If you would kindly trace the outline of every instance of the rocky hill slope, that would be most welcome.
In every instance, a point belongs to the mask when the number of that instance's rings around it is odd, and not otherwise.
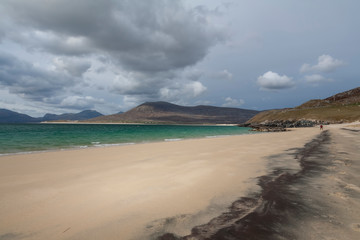
[[[302,121],[305,125],[309,125],[309,122],[318,123],[334,123],[351,122],[360,120],[360,87],[340,93],[324,99],[311,100],[297,107],[284,109],[264,111],[251,118],[246,124],[253,125],[259,124],[272,125],[296,125],[300,126]]]
[[[129,123],[159,123],[182,124],[236,124],[245,122],[258,113],[258,111],[235,108],[231,108],[207,106],[197,106],[191,107],[181,106],[165,102],[147,102],[136,107],[124,113],[105,116],[95,118],[87,121],[96,122],[106,122]]]

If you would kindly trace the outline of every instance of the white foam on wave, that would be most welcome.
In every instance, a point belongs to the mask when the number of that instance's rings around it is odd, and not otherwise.
[[[20,152],[0,153],[0,157],[1,156],[20,155],[29,154],[43,153],[57,151],[66,151],[80,149],[85,149],[95,147],[104,147],[119,146],[132,145],[136,143],[131,142],[127,143],[123,143],[107,144],[94,144],[97,142],[92,142],[93,145],[89,145],[71,146],[63,148],[55,148],[44,150],[25,151],[21,152]]]
[[[181,138],[176,138],[172,139],[164,139],[165,142],[180,141],[184,139]]]
[[[206,138],[217,138],[222,137],[235,136],[233,135],[215,135],[213,136],[206,136]]]
[[[119,146],[123,146],[136,144],[134,142],[130,142],[128,143],[121,143],[105,144],[95,144],[92,146],[97,147],[104,147]]]
[[[0,156],[4,156],[17,155],[30,154],[35,153],[48,152],[43,150],[41,152],[41,150],[39,151],[27,151],[23,152],[7,153],[1,153]]]

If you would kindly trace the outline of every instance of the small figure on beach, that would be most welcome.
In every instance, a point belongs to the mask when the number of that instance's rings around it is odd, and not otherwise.
[[[320,130],[323,130],[323,125],[320,125]]]

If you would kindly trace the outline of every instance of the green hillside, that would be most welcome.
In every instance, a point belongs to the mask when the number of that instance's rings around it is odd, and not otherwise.
[[[262,112],[250,119],[247,123],[260,123],[268,121],[293,121],[304,120],[320,121],[332,123],[349,122],[360,120],[360,88],[357,88],[338,94],[322,100],[311,100],[295,108],[272,110]]]

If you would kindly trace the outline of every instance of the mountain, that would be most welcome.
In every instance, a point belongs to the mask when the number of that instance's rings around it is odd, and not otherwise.
[[[60,115],[52,114],[45,114],[43,118],[42,117],[42,121],[59,121],[63,120],[66,121],[70,121],[85,120],[101,116],[103,116],[102,114],[96,111],[92,110],[86,110],[79,113],[65,113]]]
[[[101,116],[103,116],[102,114],[96,111],[92,110],[86,110],[79,113],[67,113],[59,115],[53,114],[45,114],[44,117],[36,118],[34,118],[28,115],[19,113],[5,109],[0,109],[0,123],[37,123],[45,121],[72,121],[85,120]]]
[[[247,123],[250,124],[259,124],[268,122],[281,121],[293,122],[295,121],[306,120],[314,122],[325,122],[332,123],[351,122],[360,120],[360,87],[359,87],[332,96],[324,99],[319,99],[311,100],[297,107],[284,109],[264,111],[251,118]]]
[[[29,115],[19,113],[5,109],[0,109],[0,123],[25,123],[37,122],[38,120],[39,119],[35,118],[28,116]]]
[[[87,121],[96,122],[108,122],[131,123],[159,123],[182,124],[232,124],[243,123],[258,113],[258,111],[234,108],[230,108],[209,106],[203,106],[205,105],[190,107],[177,105],[166,102],[147,102],[121,114],[116,114],[94,118]]]

